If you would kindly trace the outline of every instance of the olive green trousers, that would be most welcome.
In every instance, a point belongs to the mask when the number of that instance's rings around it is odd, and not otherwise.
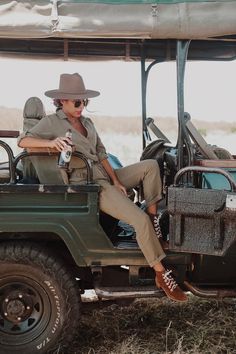
[[[139,246],[150,266],[152,267],[166,256],[156,235],[152,224],[148,215],[137,206],[116,187],[105,180],[96,180],[102,187],[100,195],[100,209],[104,212],[133,226],[136,232],[136,238]],[[154,204],[162,199],[162,185],[160,177],[160,173],[158,163],[154,160],[145,160],[135,164],[115,170],[116,174],[120,181],[126,188],[128,190],[142,184],[144,197],[147,206]]]

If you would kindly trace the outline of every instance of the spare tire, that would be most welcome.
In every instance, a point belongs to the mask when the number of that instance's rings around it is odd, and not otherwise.
[[[160,170],[161,178],[163,178],[164,170],[164,160],[163,156],[168,147],[165,146],[165,140],[159,139],[150,143],[144,150],[141,156],[140,160],[153,159],[157,161],[159,165]]]

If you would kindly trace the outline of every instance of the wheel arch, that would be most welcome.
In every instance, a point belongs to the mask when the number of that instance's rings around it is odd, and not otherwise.
[[[73,245],[73,242],[68,242],[64,234],[63,235],[56,232],[43,232],[41,231],[37,232],[26,231],[22,232],[2,232],[0,235],[0,243],[5,243],[17,241],[19,242],[26,241],[36,243],[46,247],[59,257],[61,257],[71,268],[82,267],[86,266],[84,259],[78,246]]]

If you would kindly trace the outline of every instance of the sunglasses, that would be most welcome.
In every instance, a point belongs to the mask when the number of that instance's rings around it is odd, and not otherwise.
[[[77,99],[79,100],[74,100],[73,103],[74,103],[74,107],[77,108],[81,106],[82,103],[85,107],[88,105],[89,101],[88,99],[82,99],[84,100]]]

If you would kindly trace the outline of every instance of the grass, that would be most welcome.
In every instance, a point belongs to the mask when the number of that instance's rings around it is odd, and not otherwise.
[[[106,147],[107,151],[119,157],[120,161],[125,165],[134,163],[138,161],[142,152],[142,128],[141,130],[142,121],[141,116],[137,117],[133,116],[126,117],[122,116],[113,117],[107,116],[98,116],[92,112],[90,113],[85,111],[85,115],[91,117],[103,142]],[[231,122],[211,122],[196,120],[192,120],[196,127],[202,134],[210,144],[223,146],[234,154],[236,150],[235,139],[235,123]],[[22,130],[23,120],[23,114],[22,110],[14,108],[0,107],[1,125],[1,129],[14,130]],[[169,138],[173,145],[175,145],[177,140],[177,118],[169,117],[155,117],[155,123],[162,132]],[[11,146],[15,154],[19,153],[21,149],[16,147],[16,141],[12,141],[15,139],[5,139]],[[1,154],[1,161],[6,161],[6,154]],[[154,141],[156,138],[151,131],[150,133]],[[208,134],[212,135],[209,138]]]
[[[95,112],[95,114],[85,111],[84,114],[89,117],[93,120],[97,128],[98,132],[109,132],[124,134],[141,134],[141,124],[142,126],[141,111],[139,116],[126,116],[128,117],[120,116],[115,117],[105,116],[98,116]],[[21,109],[4,107],[0,106],[1,125],[1,129],[16,130],[21,130],[23,125],[23,112]],[[224,121],[204,121],[192,119],[193,122],[198,130],[204,133],[219,131],[226,133],[235,133],[236,129],[234,122]],[[165,134],[169,134],[171,132],[177,133],[177,117],[153,117],[155,122],[158,126]]]
[[[156,354],[160,353],[171,354],[198,354],[202,353],[215,354],[223,354],[235,353],[236,319],[235,314],[235,303],[220,302],[213,300],[210,301],[191,297],[188,303],[182,304],[172,302],[165,298],[160,300],[154,299],[136,300],[133,304],[128,307],[120,307],[114,304],[106,308],[96,310],[84,313],[82,317],[78,330],[78,336],[76,340],[75,346],[71,349],[73,354]]]

